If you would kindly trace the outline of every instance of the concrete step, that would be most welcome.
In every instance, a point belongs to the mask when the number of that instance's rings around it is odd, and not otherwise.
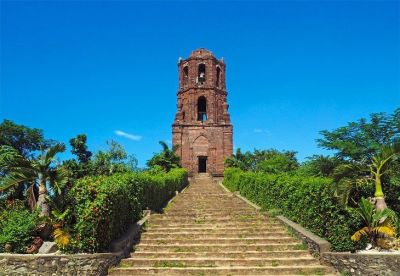
[[[189,231],[193,231],[193,233],[211,233],[215,232],[216,233],[220,232],[225,233],[234,233],[239,232],[240,234],[243,230],[244,233],[253,232],[270,232],[268,231],[275,232],[284,231],[287,229],[282,226],[268,226],[264,227],[262,226],[255,228],[251,226],[247,225],[241,226],[232,226],[224,227],[224,225],[207,225],[201,224],[203,225],[194,224],[196,225],[188,225],[185,227],[178,226],[172,227],[164,227],[155,225],[145,232],[163,232],[161,233],[181,231],[185,232]]]
[[[141,240],[146,240],[147,238],[154,239],[191,239],[195,240],[202,239],[213,239],[224,238],[235,239],[237,238],[241,239],[245,238],[250,239],[261,239],[265,238],[272,239],[278,239],[282,238],[291,237],[287,232],[275,232],[271,231],[268,233],[259,233],[261,232],[253,233],[246,233],[242,232],[232,233],[191,233],[190,231],[186,233],[179,232],[177,233],[164,233],[149,231],[151,232],[146,232],[141,235]]]
[[[135,252],[201,252],[228,252],[232,251],[251,252],[273,252],[280,251],[304,249],[303,243],[296,242],[291,243],[287,243],[283,244],[278,243],[260,244],[240,244],[236,245],[228,244],[182,244],[178,245],[164,244],[155,244],[141,243],[135,247]]]
[[[228,210],[208,209],[208,210],[195,209],[187,210],[189,209],[184,210],[180,209],[169,209],[165,212],[164,216],[180,216],[201,215],[205,215],[203,214],[212,215],[218,215],[222,216],[227,215],[261,215],[259,212],[251,210],[244,209],[240,210],[236,209]]]
[[[222,235],[228,237],[233,236],[231,237],[236,237],[243,234],[244,235],[275,235],[284,236],[282,235],[291,236],[283,228],[278,230],[276,229],[268,229],[262,230],[258,229],[240,230],[232,228],[230,231],[225,230],[213,229],[208,229],[204,230],[200,229],[186,229],[186,230],[178,228],[174,230],[170,230],[167,232],[152,228],[151,231],[146,231],[142,233],[142,236],[170,235],[173,236],[181,235],[183,236],[190,235],[194,235],[198,236],[203,235]]]
[[[244,259],[253,258],[280,258],[285,257],[289,258],[310,256],[309,252],[305,250],[287,250],[283,251],[270,251],[266,252],[250,251],[245,252],[241,251],[208,252],[171,252],[167,251],[153,252],[144,252],[138,251],[131,254],[132,259],[133,258],[137,257],[142,258],[195,258],[199,257],[216,258],[240,258]]]
[[[248,216],[238,217],[229,217],[231,216],[219,217],[202,216],[196,217],[176,217],[174,216],[170,217],[166,216],[164,217],[150,217],[149,220],[150,223],[166,222],[175,223],[204,223],[206,222],[214,224],[219,223],[252,223],[259,224],[263,223],[271,225],[278,224],[278,222],[271,222],[264,218],[257,218]]]
[[[297,241],[297,239],[290,237],[286,237],[254,238],[215,238],[193,239],[186,239],[178,238],[180,239],[173,238],[167,239],[169,238],[153,238],[144,237],[139,240],[142,242],[148,244],[160,245],[161,244],[178,245],[187,244],[185,245],[200,244],[224,244],[237,245],[260,244],[280,244],[293,243]]]
[[[229,219],[222,220],[208,219],[198,219],[194,218],[191,220],[167,219],[157,220],[149,220],[148,225],[149,229],[154,225],[167,227],[172,226],[182,226],[182,228],[202,225],[209,227],[214,227],[212,226],[218,225],[216,227],[224,228],[229,227],[238,227],[251,226],[256,228],[261,227],[267,228],[268,227],[282,227],[282,224],[278,222],[274,223],[275,222],[261,221],[257,220],[249,221],[251,220],[236,221]]]
[[[309,265],[307,266],[282,266],[272,267],[246,266],[224,267],[139,267],[123,267],[112,269],[109,273],[109,275],[154,275],[152,274],[173,276],[178,275],[251,275],[328,275],[324,273],[331,273],[327,267],[319,265]]]
[[[180,266],[183,267],[206,267],[229,266],[260,266],[262,267],[291,266],[318,265],[318,261],[314,258],[310,256],[306,257],[290,258],[250,258],[246,259],[238,258],[209,258],[205,257],[193,258],[184,258],[186,257],[178,258],[141,258],[136,256],[133,258],[129,258],[122,260],[121,265],[123,267],[133,266],[134,267],[148,266],[155,267],[165,267],[167,263],[172,267]],[[180,265],[173,265],[178,264]]]
[[[271,221],[278,222],[275,220],[271,220],[271,219],[259,214],[245,214],[247,213],[239,214],[222,214],[224,215],[218,214],[194,214],[196,215],[190,214],[186,214],[182,213],[179,215],[174,215],[172,216],[168,214],[169,215],[153,215],[150,217],[150,221],[161,220],[191,220],[199,218],[218,220],[220,221],[223,220],[246,220],[246,221],[250,220],[254,220]]]

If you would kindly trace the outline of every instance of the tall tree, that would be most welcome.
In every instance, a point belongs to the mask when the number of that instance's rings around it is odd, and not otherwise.
[[[48,193],[46,185],[48,185],[57,192],[60,193],[63,186],[66,182],[65,175],[55,163],[56,154],[64,151],[66,147],[62,144],[56,144],[42,151],[37,159],[32,159],[26,158],[18,153],[16,150],[8,146],[4,146],[0,147],[0,155],[6,160],[8,160],[8,172],[6,176],[1,179],[0,186],[0,192],[3,192],[17,185],[22,182],[26,182],[35,185],[39,185],[39,195],[37,204],[41,210],[41,216],[49,216],[50,214],[49,206],[46,200]]]
[[[34,128],[30,128],[26,126],[16,124],[10,120],[5,119],[0,125],[0,146],[10,146],[17,150],[19,154],[25,157],[32,157],[35,151],[39,151],[40,149],[47,148],[52,142],[52,141],[44,139],[43,132],[42,130]]]
[[[347,204],[350,194],[356,185],[373,183],[375,187],[375,192],[374,194],[376,203],[375,204],[377,210],[382,210],[387,207],[384,196],[382,184],[384,177],[391,174],[396,169],[395,173],[398,173],[396,163],[400,156],[400,139],[396,139],[391,143],[381,146],[378,152],[371,157],[371,161],[359,162],[352,161],[354,162],[339,165],[335,170],[334,177],[336,180],[336,193],[343,203]]]
[[[43,135],[43,130],[35,128],[30,128],[26,126],[17,124],[10,120],[5,119],[0,125],[0,147],[5,146],[12,147],[20,155],[25,158],[33,158],[37,152],[48,147],[52,144],[54,144],[54,141],[46,140]],[[28,185],[27,183],[22,182],[16,185],[8,196],[15,199],[21,199],[24,197],[24,193]],[[2,160],[0,160],[0,178],[5,176],[8,171],[8,164],[3,162],[10,161],[9,158],[11,158],[12,154],[7,155],[8,160],[4,159],[4,154]]]
[[[317,141],[319,146],[329,150],[335,150],[335,156],[341,159],[349,161],[355,161],[372,160],[372,156],[379,152],[381,146],[393,142],[396,138],[400,138],[400,108],[397,108],[392,115],[388,115],[385,113],[374,113],[370,115],[370,120],[363,118],[355,122],[350,122],[347,126],[341,127],[332,131],[324,130],[319,133],[324,137],[317,139]]]
[[[225,161],[225,167],[236,167],[246,171],[257,171],[269,173],[276,173],[289,172],[293,171],[297,169],[299,165],[296,158],[296,152],[292,151],[279,151],[275,149],[261,150],[256,149],[253,153],[248,151],[243,154],[240,149],[237,149],[236,153],[229,157]]]
[[[78,159],[81,164],[84,164],[89,162],[92,155],[92,152],[88,151],[87,148],[87,136],[84,134],[80,134],[73,138],[69,140],[70,144],[72,148],[71,152],[75,155],[76,155]]]
[[[89,165],[90,167],[90,174],[97,175],[110,175],[118,172],[122,172],[131,171],[136,169],[137,162],[136,158],[132,155],[128,156],[123,146],[116,142],[111,140],[106,142],[109,147],[107,151],[100,151],[96,152],[94,156]]]
[[[166,143],[162,141],[159,142],[162,147],[162,151],[154,155],[151,159],[147,161],[147,166],[150,168],[160,167],[167,172],[174,168],[180,167],[180,157],[175,153],[178,147],[179,146],[174,146],[170,149]]]

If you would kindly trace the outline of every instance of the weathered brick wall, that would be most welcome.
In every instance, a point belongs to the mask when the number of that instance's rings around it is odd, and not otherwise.
[[[179,62],[178,66],[179,74],[179,87],[177,103],[178,108],[173,126],[173,144],[180,146],[177,152],[181,158],[183,167],[187,168],[190,174],[196,173],[198,169],[198,156],[207,156],[207,171],[215,175],[222,175],[224,168],[223,162],[226,157],[232,155],[233,147],[233,129],[228,111],[227,96],[225,81],[225,65],[223,60],[218,60],[207,50],[203,49],[199,49],[192,52],[188,59]],[[203,96],[207,102],[207,121],[197,121],[198,99]],[[205,81],[200,84],[198,71],[200,63],[205,65]]]

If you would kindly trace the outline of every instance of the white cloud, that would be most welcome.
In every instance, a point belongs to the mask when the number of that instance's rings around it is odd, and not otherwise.
[[[270,135],[270,131],[269,131],[265,129],[257,128],[253,130],[255,134],[256,133],[263,133],[269,135]]]
[[[115,130],[114,133],[119,136],[135,141],[140,141],[142,138],[142,136],[131,134],[125,132],[120,130]]]

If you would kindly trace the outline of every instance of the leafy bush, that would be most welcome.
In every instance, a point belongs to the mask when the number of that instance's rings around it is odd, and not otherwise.
[[[38,212],[31,212],[22,205],[24,204],[17,204],[10,207],[6,207],[0,211],[0,252],[5,252],[5,243],[10,243],[12,247],[12,252],[17,253],[26,253],[27,246],[29,246],[31,241],[32,241],[32,237],[35,233],[36,224],[38,220]]]
[[[76,246],[76,251],[91,252],[99,252],[106,251],[109,247],[111,241],[122,235],[132,223],[141,218],[142,210],[147,207],[154,210],[160,209],[166,201],[174,195],[176,190],[180,190],[187,185],[187,172],[183,169],[174,169],[167,173],[161,173],[154,175],[147,173],[125,173],[115,174],[111,176],[89,177],[79,180],[71,191],[70,196],[75,201],[73,213],[76,221],[73,227],[72,232],[75,242],[71,242],[71,246]]]
[[[224,179],[224,185],[232,191],[240,191],[241,194],[265,209],[274,209],[278,208],[282,210],[282,214],[318,235],[323,237],[332,243],[333,250],[338,251],[345,251],[354,249],[355,245],[350,238],[353,233],[361,225],[360,217],[354,212],[348,212],[342,209],[337,203],[334,197],[330,186],[332,181],[327,178],[308,177],[283,174],[272,174],[244,172],[239,169],[229,168],[225,170]]]

